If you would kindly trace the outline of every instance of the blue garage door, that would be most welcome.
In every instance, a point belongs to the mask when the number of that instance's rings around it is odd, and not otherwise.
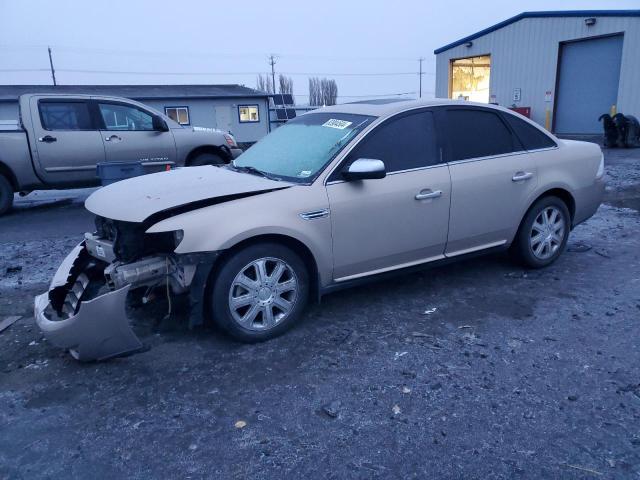
[[[567,43],[561,46],[560,68],[555,119],[555,132],[561,134],[581,134],[602,133],[602,127],[598,119],[601,114],[609,112],[612,105],[617,103],[618,90],[623,40],[623,35],[618,35]]]

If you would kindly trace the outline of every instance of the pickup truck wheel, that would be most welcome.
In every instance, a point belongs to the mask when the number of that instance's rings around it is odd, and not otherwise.
[[[556,261],[563,251],[566,245],[570,231],[571,219],[567,206],[559,197],[549,196],[539,200],[530,208],[522,222],[511,249],[516,258],[527,267],[534,268],[540,268],[545,267]]]
[[[13,204],[14,194],[13,189],[11,184],[6,177],[0,174],[0,215],[4,214],[10,210]]]
[[[278,243],[263,243],[250,246],[239,251],[228,258],[217,272],[210,301],[210,311],[213,321],[224,331],[236,339],[248,343],[264,341],[278,336],[293,326],[300,318],[307,302],[309,287],[308,273],[304,263],[294,251]]]
[[[221,165],[225,163],[223,159],[219,155],[212,153],[202,153],[197,155],[194,159],[189,162],[189,166],[217,165]]]

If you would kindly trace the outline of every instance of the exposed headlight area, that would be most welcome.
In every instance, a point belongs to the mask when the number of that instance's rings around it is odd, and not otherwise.
[[[144,223],[118,221],[97,216],[95,221],[96,233],[92,236],[97,239],[111,243],[115,259],[124,262],[131,262],[148,255],[160,253],[170,253],[174,251],[178,243],[178,239],[182,240],[183,232],[180,237],[176,232],[145,233],[149,226]]]

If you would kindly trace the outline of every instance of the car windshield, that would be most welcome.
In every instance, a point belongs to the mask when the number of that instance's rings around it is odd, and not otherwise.
[[[266,175],[301,183],[307,183],[314,180],[323,169],[345,146],[359,132],[375,118],[370,116],[339,113],[308,113],[288,122],[271,133],[250,148],[234,161],[233,166],[237,168],[263,172]]]

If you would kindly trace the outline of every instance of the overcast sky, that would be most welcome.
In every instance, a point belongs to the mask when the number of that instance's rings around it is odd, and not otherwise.
[[[0,84],[51,84],[46,45],[52,46],[58,84],[135,84],[238,83],[255,88],[257,72],[270,72],[268,61],[269,54],[277,54],[275,71],[292,75],[298,103],[306,103],[309,73],[334,78],[338,84],[340,101],[349,101],[361,97],[403,93],[416,97],[418,89],[418,57],[424,57],[423,97],[433,97],[435,64],[434,49],[525,11],[587,9],[631,9],[640,7],[639,0],[596,1],[550,0],[499,0],[446,2],[441,0],[291,1],[210,1],[198,0],[160,1],[113,0],[101,1],[65,1],[0,0]]]

